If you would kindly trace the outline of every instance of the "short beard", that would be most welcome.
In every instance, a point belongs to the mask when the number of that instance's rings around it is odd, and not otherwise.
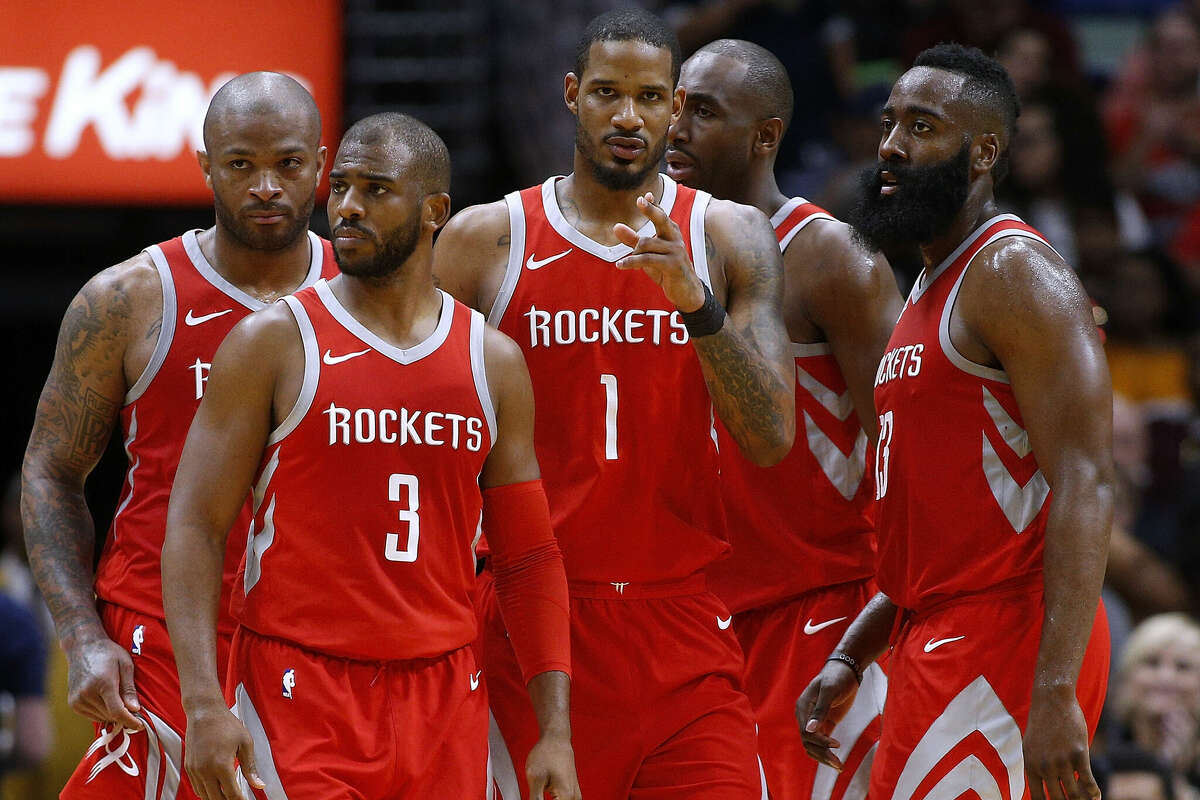
[[[353,277],[367,280],[387,278],[400,269],[413,253],[420,239],[421,225],[420,214],[416,214],[410,223],[397,229],[383,242],[376,241],[377,246],[376,253],[373,257],[357,260],[345,259],[334,245],[335,259],[341,272]]]
[[[307,201],[294,216],[284,222],[281,228],[277,230],[264,229],[238,216],[235,212],[224,204],[218,195],[214,192],[214,206],[218,223],[226,231],[238,242],[249,249],[268,252],[282,250],[292,245],[307,232],[315,203],[315,193],[309,196]],[[270,210],[271,206],[267,204],[263,210]]]
[[[628,191],[639,187],[652,174],[656,172],[667,148],[667,137],[663,136],[653,151],[649,151],[645,167],[635,171],[607,166],[601,162],[601,157],[593,143],[577,120],[575,146],[589,164],[593,178],[605,188],[614,191]]]
[[[957,155],[943,162],[921,167],[916,167],[889,161],[863,171],[859,179],[859,199],[847,218],[857,239],[871,249],[884,251],[911,245],[928,243],[949,229],[965,203],[969,189],[970,142],[964,144]],[[882,181],[881,172],[885,170],[891,172],[898,180],[898,190],[892,195],[881,194]]]

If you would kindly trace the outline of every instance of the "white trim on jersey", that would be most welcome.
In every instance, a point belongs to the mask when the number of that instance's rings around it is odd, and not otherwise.
[[[476,390],[489,429],[491,442],[495,444],[497,433],[497,425],[493,402],[491,397],[486,374],[484,350],[485,322],[481,312],[471,309],[470,338],[470,362]]]
[[[555,192],[555,183],[564,176],[552,176],[542,184],[541,193],[544,212],[549,224],[563,239],[596,257],[609,262],[614,262],[632,252],[632,248],[622,243],[609,246],[603,245],[586,236],[565,219],[558,204]],[[666,214],[670,215],[677,195],[677,185],[668,175],[660,173],[663,189],[659,205]],[[652,221],[648,220],[637,232],[638,236],[649,236],[654,234],[654,227]]]
[[[262,571],[261,563],[263,555],[273,544],[275,532],[273,517],[275,506],[274,494],[263,517],[263,530],[256,534],[254,519],[248,528],[244,574],[243,578],[244,594],[248,595],[261,577]],[[252,514],[256,517],[265,497],[266,491],[279,464],[282,445],[279,445],[272,453],[267,465],[252,490]]]
[[[182,750],[183,744],[182,737],[163,720],[144,707],[142,712],[148,723],[146,729],[150,739],[148,751],[154,761],[158,761],[158,752],[160,748],[164,758],[162,759],[165,770],[161,792],[157,792],[158,782],[158,763],[147,767],[145,799],[152,800],[174,800],[178,792],[183,764]]]
[[[492,776],[496,790],[496,797],[500,800],[521,800],[520,784],[511,755],[493,713],[489,709],[489,730],[488,734],[489,750],[489,758],[492,768]]]
[[[144,251],[150,256],[159,276],[162,293],[162,313],[161,326],[153,353],[142,373],[124,397],[124,405],[128,406],[140,398],[152,382],[165,360],[171,346],[177,321],[177,307],[176,292],[170,267],[165,255],[158,245],[152,245]]]
[[[704,284],[711,290],[712,284],[709,266],[707,260],[707,252],[705,240],[705,217],[708,205],[712,197],[709,193],[697,190],[691,213],[691,217],[689,221],[692,258],[695,271]]]
[[[506,195],[504,199],[508,210],[510,230],[509,254],[503,281],[486,320],[495,327],[498,327],[514,294],[516,286],[521,275],[526,239],[526,225],[521,193],[517,191]]]
[[[140,456],[132,457],[131,447],[136,440],[138,430],[137,411],[135,407],[131,413],[131,419],[127,438],[124,442],[124,448],[127,460],[130,465],[126,477],[126,482],[129,488],[129,493],[116,510],[113,519],[113,532],[114,540],[119,536],[117,526],[120,516],[133,499],[135,488],[135,474],[140,462]]]
[[[798,233],[810,223],[819,219],[838,221],[835,217],[823,211],[817,211],[804,218],[785,234],[784,238],[778,242],[781,252],[785,251],[787,247],[795,236]],[[778,231],[779,227],[795,209],[810,202],[805,198],[798,196],[790,199],[771,217],[770,222],[774,230]]]
[[[1009,797],[1020,798],[1025,788],[1021,731],[985,677],[979,676],[950,701],[939,717],[933,721],[909,756],[893,790],[892,800],[910,800],[921,783],[943,762],[957,746],[976,731],[980,732],[994,750],[1005,770],[1006,775],[996,775],[974,754],[967,754],[923,796],[957,798],[972,790],[981,798],[998,798],[1004,796],[998,779],[1007,779]]]
[[[268,304],[244,291],[219,274],[204,255],[197,239],[198,230],[193,229],[183,234],[182,239],[186,253],[201,276],[221,292],[240,304],[253,311],[264,309]],[[298,291],[311,285],[320,277],[323,264],[324,252],[320,237],[308,230],[308,237],[310,248],[310,265],[303,282],[290,291]]]
[[[274,760],[270,742],[260,718],[242,682],[235,688],[235,702],[230,711],[244,723],[253,743],[257,773],[266,785],[263,792],[269,800],[288,800],[287,794],[282,786]],[[238,785],[246,798],[255,796],[252,792],[240,769],[236,771]]]
[[[791,354],[794,358],[809,357],[832,354],[832,348],[831,344],[827,342],[802,343],[790,342]]]
[[[1017,222],[1024,222],[1019,217],[1013,214],[1001,214],[989,219],[976,228],[970,235],[931,272],[923,269],[916,279],[909,297],[909,303],[915,305],[928,288],[951,265],[990,227],[1000,221],[1009,220]]]
[[[290,310],[298,327],[303,347],[304,364],[302,386],[293,406],[285,418],[276,429],[271,432],[267,442],[268,446],[276,444],[293,431],[299,424],[309,411],[316,392],[320,374],[320,353],[314,328],[302,303],[293,296],[288,295],[282,299]]]
[[[1011,381],[1003,370],[981,365],[968,359],[957,350],[952,341],[949,327],[951,314],[963,281],[969,270],[974,257],[964,268],[949,292],[939,322],[939,339],[943,352],[951,363],[962,371],[977,377],[993,380],[1007,384]],[[1028,238],[1046,245],[1050,246],[1043,238],[1031,232],[1019,229],[1008,229],[996,232],[979,249],[976,254],[1000,239],[1012,237]],[[1002,215],[1006,217],[1021,221],[1013,215]],[[974,235],[968,239],[973,241],[979,237]],[[989,225],[998,218],[993,218]]]
[[[437,289],[441,299],[441,306],[439,320],[433,332],[424,340],[410,348],[399,348],[387,342],[358,321],[336,298],[325,279],[321,279],[314,286],[316,293],[329,312],[346,330],[366,344],[386,357],[403,365],[408,365],[414,363],[436,351],[445,341],[450,331],[454,314],[454,299],[448,294]]]

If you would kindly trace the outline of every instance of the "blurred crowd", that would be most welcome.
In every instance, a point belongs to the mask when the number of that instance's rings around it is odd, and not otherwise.
[[[1108,709],[1095,749],[1096,769],[1111,800],[1200,799],[1200,492],[1200,45],[1200,1],[1070,0],[1047,4],[1020,0],[841,0],[643,0],[673,23],[686,53],[718,37],[748,38],[772,50],[789,68],[796,94],[794,122],[778,162],[781,189],[813,200],[844,216],[860,170],[874,161],[879,138],[878,113],[891,83],[923,48],[947,39],[978,46],[1007,65],[1023,104],[1008,177],[1000,192],[1003,205],[1039,229],[1077,271],[1093,299],[1095,319],[1103,330],[1114,386],[1114,454],[1120,476],[1105,598],[1113,634],[1113,660]],[[514,186],[538,183],[549,173],[569,171],[574,122],[561,108],[562,74],[573,62],[575,37],[592,16],[615,5],[613,0],[493,0],[493,102],[500,143]],[[4,493],[0,563],[0,770],[36,765],[51,753],[63,698],[47,702],[47,670],[56,668],[53,631],[24,564],[14,481]],[[901,254],[894,265],[905,291],[919,269],[919,261]],[[80,751],[73,742],[64,758],[72,768]]]

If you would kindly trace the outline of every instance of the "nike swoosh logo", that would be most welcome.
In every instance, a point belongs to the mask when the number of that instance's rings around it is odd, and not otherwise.
[[[192,309],[189,309],[185,317],[185,324],[189,326],[195,326],[212,319],[232,312],[233,309],[228,309],[200,316],[194,316]]]
[[[820,631],[848,618],[845,616],[833,619],[814,625],[811,618],[807,621],[804,627],[804,633],[808,635],[812,635]]]
[[[728,629],[730,627],[732,620],[732,615],[724,619],[717,616],[716,620],[719,629],[724,630]]]
[[[481,674],[481,670],[470,676],[470,686],[472,691],[474,691],[478,688]]]
[[[361,351],[337,356],[333,356],[328,348],[323,357],[323,362],[328,365],[335,365],[370,352],[370,347]]]
[[[924,645],[924,652],[928,653],[941,646],[948,643],[964,639],[966,635],[961,635],[959,636],[937,640],[931,639]]]
[[[539,261],[534,258],[534,254],[530,255],[526,263],[526,268],[532,271],[539,269],[555,261],[564,257],[574,250],[571,248],[560,253]]]

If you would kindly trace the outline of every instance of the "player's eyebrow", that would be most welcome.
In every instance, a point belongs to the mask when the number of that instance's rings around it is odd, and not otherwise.
[[[938,120],[943,120],[945,115],[929,107],[917,105],[908,105],[903,108],[903,113],[931,117]],[[896,115],[896,107],[888,105],[881,109],[881,115],[892,116]]]
[[[720,106],[722,102],[714,95],[700,91],[686,91],[686,97],[687,101],[693,101],[715,106]]]
[[[377,173],[369,173],[363,172],[358,174],[358,177],[364,180],[380,183],[394,183],[397,179],[393,176]],[[336,169],[330,171],[329,176],[332,180],[333,178],[342,179],[348,175],[348,171],[344,169]]]

